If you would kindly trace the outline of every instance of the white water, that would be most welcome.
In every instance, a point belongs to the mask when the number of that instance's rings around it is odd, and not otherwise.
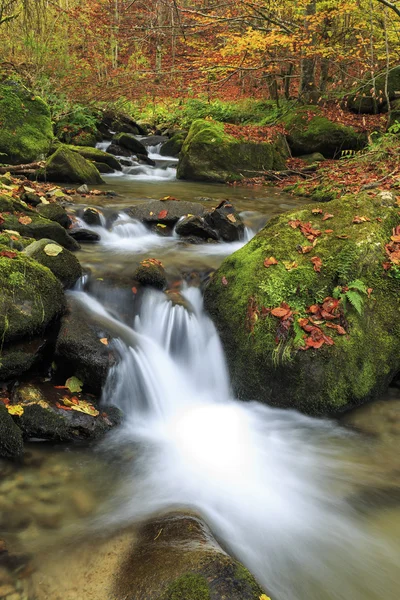
[[[389,544],[375,536],[372,526],[352,512],[344,497],[353,489],[350,477],[356,477],[356,473],[346,476],[345,448],[352,441],[330,422],[311,419],[292,411],[277,410],[255,403],[241,403],[232,398],[223,354],[214,326],[204,313],[199,289],[191,288],[184,291],[191,308],[172,305],[161,292],[146,290],[132,328],[121,324],[121,339],[116,343],[122,359],[110,374],[103,397],[120,407],[126,415],[125,423],[112,439],[116,447],[135,447],[135,461],[127,471],[124,496],[114,502],[109,520],[115,523],[144,519],[160,511],[184,507],[194,509],[206,519],[221,542],[253,572],[274,600],[395,600],[398,594],[392,578],[396,575],[395,553]],[[93,312],[115,330],[119,323],[98,302],[81,293],[77,297]]]

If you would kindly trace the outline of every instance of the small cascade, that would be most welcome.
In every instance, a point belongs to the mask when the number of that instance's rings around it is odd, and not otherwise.
[[[214,326],[203,310],[200,291],[195,287],[183,291],[187,306],[175,305],[161,292],[145,290],[130,327],[121,323],[121,337],[115,343],[122,360],[111,370],[104,392],[104,401],[117,405],[125,413],[125,423],[108,442],[107,451],[113,443],[117,452],[127,445],[135,449],[135,460],[125,472],[125,485],[121,496],[115,499],[106,523],[117,524],[149,518],[152,514],[184,507],[202,515],[226,548],[249,568],[273,597],[282,600],[376,600],[383,596],[389,600],[396,600],[389,590],[395,590],[396,552],[355,514],[346,500],[357,478],[357,470],[346,463],[346,453],[352,438],[328,421],[312,419],[292,411],[277,410],[254,402],[239,402],[232,398],[222,349]],[[110,328],[116,330],[119,320],[87,295],[80,294],[81,301]]]

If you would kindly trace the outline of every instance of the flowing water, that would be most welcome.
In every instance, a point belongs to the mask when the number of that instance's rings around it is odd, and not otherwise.
[[[78,256],[92,274],[76,291],[70,292],[92,318],[102,323],[116,337],[112,343],[121,360],[110,372],[101,402],[118,406],[125,414],[124,424],[103,441],[95,454],[77,461],[80,467],[73,476],[76,451],[66,459],[53,458],[68,475],[58,493],[69,498],[72,488],[86,494],[72,501],[67,517],[60,525],[59,547],[66,543],[67,550],[54,564],[44,550],[46,534],[31,525],[18,538],[22,548],[31,549],[34,538],[39,559],[35,582],[35,600],[74,600],[103,598],[99,585],[101,566],[114,564],[118,543],[121,552],[126,551],[126,539],[110,540],[111,534],[160,512],[181,508],[194,510],[206,520],[221,544],[250,569],[274,600],[397,600],[400,581],[398,570],[400,519],[399,501],[400,465],[398,458],[400,427],[399,394],[392,390],[390,397],[346,416],[346,427],[333,421],[312,419],[293,411],[273,409],[255,402],[238,402],[232,394],[223,352],[215,327],[202,307],[201,277],[186,277],[215,269],[224,257],[245,243],[191,246],[181,243],[176,236],[160,237],[126,216],[123,209],[149,195],[156,198],[167,194],[191,199],[202,194],[215,200],[229,196],[243,213],[248,225],[247,238],[272,215],[294,206],[297,200],[263,188],[253,192],[220,186],[201,186],[172,181],[163,186],[154,177],[145,187],[141,174],[126,173],[107,182],[122,195],[103,207],[106,220],[95,230],[102,236],[98,245],[84,247]],[[145,255],[163,259],[169,280],[178,279],[183,301],[175,305],[164,293],[148,289],[138,295],[125,288],[129,273]],[[100,544],[98,565],[90,567],[97,577],[91,587],[87,569],[80,568],[94,549],[80,537],[95,537],[106,531],[108,554]],[[74,586],[61,571],[74,571]],[[73,555],[66,541],[72,535],[75,544]],[[109,210],[117,214],[106,227]],[[44,478],[53,467],[47,459]]]

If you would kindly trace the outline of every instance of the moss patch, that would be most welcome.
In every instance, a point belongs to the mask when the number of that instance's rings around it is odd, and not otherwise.
[[[304,106],[295,110],[289,112],[286,116],[282,118],[282,122],[285,126],[288,133],[287,138],[290,147],[294,155],[310,154],[315,152],[319,152],[326,158],[330,158],[339,157],[342,151],[347,150],[358,150],[363,148],[367,142],[367,138],[365,134],[358,133],[351,127],[342,125],[339,123],[333,122],[323,115],[319,108],[314,106]]]
[[[172,583],[169,586],[167,592],[163,595],[161,600],[211,600],[211,598],[206,579],[201,575],[192,573],[188,573],[178,578]]]
[[[279,170],[284,168],[284,159],[274,144],[262,143],[242,142],[224,132],[224,124],[203,120],[198,120],[193,123],[182,147],[177,173],[178,179],[185,179],[203,181],[225,182],[234,181],[260,174],[261,171],[273,169]]]
[[[61,146],[51,155],[46,164],[44,171],[41,175],[50,181],[73,183],[100,184],[104,183],[96,167],[77,152],[69,150],[66,146]]]
[[[28,163],[45,157],[49,149],[53,134],[49,109],[45,102],[31,92],[21,84],[15,81],[8,81],[0,85],[0,152],[6,154],[6,159],[2,158],[3,161],[11,164]]]
[[[96,148],[76,146],[72,145],[68,145],[67,148],[79,154],[84,158],[95,163],[103,163],[109,166],[114,170],[121,170],[122,168],[118,160],[113,155]]]
[[[400,335],[399,302],[400,281],[388,275],[381,264],[386,260],[385,246],[400,220],[395,206],[387,206],[378,198],[360,194],[356,196],[345,196],[319,208],[335,216],[323,223],[321,215],[311,213],[316,206],[306,206],[302,210],[276,217],[246,246],[225,260],[215,274],[205,294],[205,303],[219,330],[224,344],[236,392],[240,398],[255,399],[279,406],[296,408],[311,414],[331,414],[377,397],[383,391],[399,368]],[[308,317],[307,308],[332,295],[336,285],[350,282],[359,278],[374,292],[365,302],[362,316],[348,305],[345,313],[348,335],[340,336],[326,330],[334,339],[335,345],[307,351],[298,350],[294,342],[296,332],[293,327],[289,335],[279,329],[280,320],[270,314],[262,316],[261,307],[274,308],[286,301],[296,313],[295,318]],[[292,229],[287,222],[297,219],[308,222],[322,233],[311,253],[301,254],[298,249],[311,244],[298,229]],[[321,271],[316,273],[311,260],[314,255],[322,259]],[[274,256],[279,264],[264,268],[264,259]],[[371,220],[355,225],[352,219],[357,215],[365,216]],[[249,318],[253,318],[253,327],[249,326]]]

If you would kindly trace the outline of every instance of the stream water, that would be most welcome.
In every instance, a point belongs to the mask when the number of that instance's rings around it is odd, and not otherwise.
[[[104,574],[127,548],[126,532],[116,540],[112,534],[163,511],[187,507],[202,515],[222,545],[249,568],[275,600],[396,600],[399,592],[400,474],[399,450],[400,422],[400,395],[394,389],[381,401],[348,414],[341,423],[305,417],[296,412],[275,409],[253,402],[237,402],[231,391],[223,351],[214,326],[203,310],[200,285],[203,275],[218,266],[224,257],[245,243],[186,246],[176,236],[161,237],[123,214],[123,209],[148,198],[157,198],[167,195],[211,205],[228,196],[246,220],[248,238],[271,216],[298,205],[301,201],[267,188],[253,190],[177,182],[171,176],[172,166],[163,166],[164,177],[153,167],[153,179],[143,170],[107,177],[107,187],[120,195],[114,198],[98,197],[95,202],[105,212],[103,226],[94,228],[102,237],[97,245],[84,245],[78,256],[91,275],[73,294],[93,318],[103,323],[117,338],[113,343],[121,359],[109,374],[101,402],[118,406],[126,416],[123,425],[102,442],[95,452],[70,448],[50,452],[38,445],[31,448],[32,463],[17,473],[9,473],[2,484],[3,495],[14,494],[15,501],[25,494],[43,508],[46,502],[63,506],[51,523],[43,516],[15,530],[18,548],[37,554],[31,599],[42,600],[105,600]],[[165,265],[169,281],[181,290],[185,305],[173,304],[164,293],[149,289],[136,296],[126,292],[125,280],[143,257],[159,257]],[[120,216],[107,221],[111,212]],[[93,548],[98,558],[93,565]]]

